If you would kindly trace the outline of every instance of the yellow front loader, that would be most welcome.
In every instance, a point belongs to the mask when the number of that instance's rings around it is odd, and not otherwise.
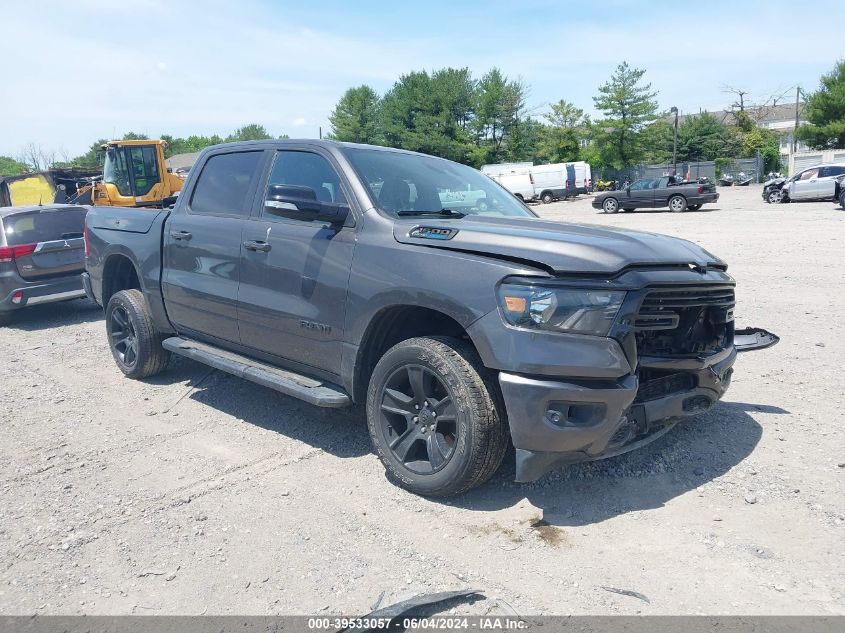
[[[101,206],[136,207],[159,207],[163,205],[163,201],[180,191],[184,183],[183,179],[167,170],[164,152],[167,142],[160,140],[122,140],[108,142],[102,146],[104,157],[102,179],[98,178],[90,184],[79,189],[74,200],[77,204],[91,204]]]

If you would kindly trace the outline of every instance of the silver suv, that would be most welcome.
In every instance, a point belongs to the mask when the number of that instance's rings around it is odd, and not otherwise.
[[[790,201],[811,200],[833,200],[838,193],[837,186],[837,177],[845,174],[845,164],[825,164],[807,168],[788,179],[783,187],[784,198],[788,198]]]
[[[54,205],[0,208],[0,322],[7,320],[15,310],[37,304],[80,298],[85,296],[80,275],[84,269],[84,225],[87,208],[70,205]]]

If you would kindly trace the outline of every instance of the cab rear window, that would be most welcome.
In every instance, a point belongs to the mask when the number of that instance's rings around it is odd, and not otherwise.
[[[64,209],[46,209],[16,214],[4,217],[0,220],[7,245],[11,246],[82,237],[83,232],[86,209],[73,207]]]

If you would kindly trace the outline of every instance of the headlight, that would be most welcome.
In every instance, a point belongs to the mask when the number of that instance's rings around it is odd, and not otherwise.
[[[555,288],[544,286],[535,286],[511,284],[502,284],[499,289],[499,301],[504,318],[509,323],[516,326],[536,329],[606,336],[615,320],[620,309],[626,293],[622,291],[595,289]]]

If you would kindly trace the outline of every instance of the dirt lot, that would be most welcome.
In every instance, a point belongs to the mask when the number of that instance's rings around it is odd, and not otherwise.
[[[385,602],[422,592],[474,587],[488,598],[462,610],[476,613],[571,614],[845,614],[845,438],[842,323],[845,312],[845,212],[829,202],[766,206],[752,189],[721,189],[721,203],[690,213],[642,212],[607,216],[594,211],[586,198],[536,208],[545,217],[662,232],[694,240],[727,260],[738,283],[737,324],[767,327],[783,337],[778,347],[740,357],[727,399],[707,415],[683,424],[649,447],[622,457],[559,471],[532,485],[514,484],[512,459],[485,487],[446,502],[413,497],[389,483],[371,448],[360,414],[320,410],[185,360],[174,360],[166,373],[146,383],[124,379],[109,357],[100,310],[80,301],[36,308],[0,331],[0,606],[2,614],[261,614],[366,613],[383,591]],[[607,587],[640,592],[650,601],[609,591]]]

